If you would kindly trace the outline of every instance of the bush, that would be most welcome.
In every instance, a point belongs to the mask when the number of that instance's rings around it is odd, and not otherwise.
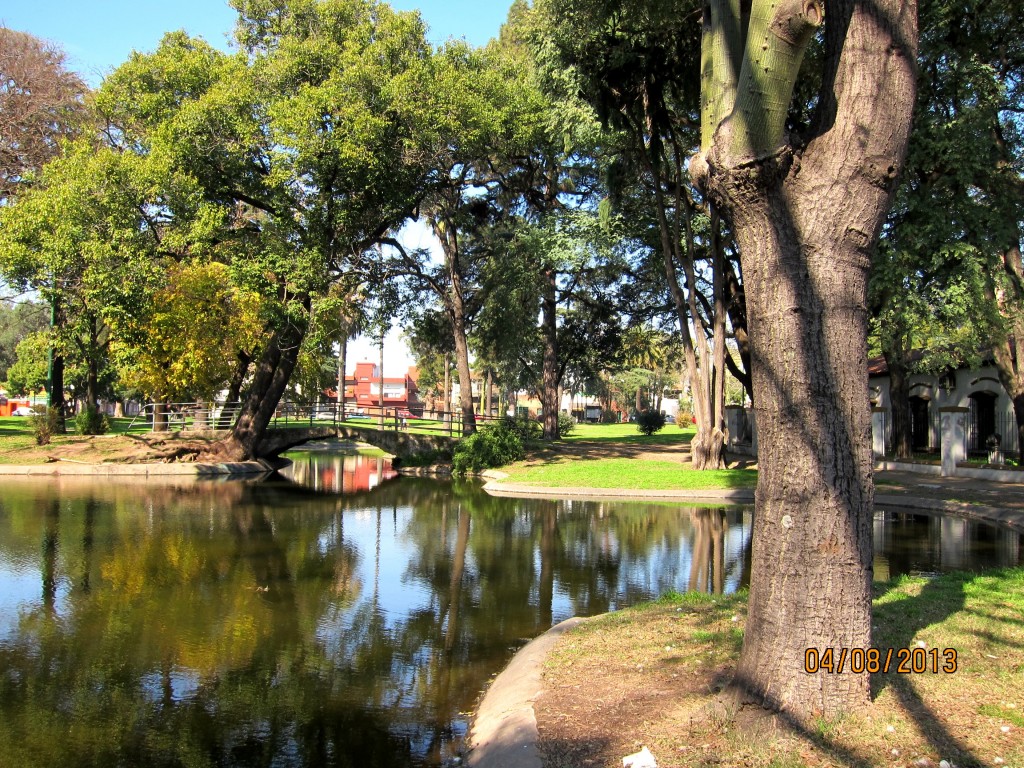
[[[506,429],[513,431],[518,435],[522,444],[526,445],[534,441],[540,440],[543,433],[543,426],[540,422],[528,417],[519,416],[513,417],[507,416],[501,421],[501,426]]]
[[[659,411],[648,409],[638,413],[636,417],[636,421],[638,429],[643,435],[651,435],[659,431],[664,427],[666,422],[665,415]]]
[[[507,419],[497,425],[484,427],[471,436],[460,441],[455,448],[452,462],[454,475],[463,476],[469,473],[477,473],[485,469],[503,466],[526,457],[522,441],[513,419]]]
[[[560,412],[558,416],[558,433],[560,437],[565,437],[571,434],[577,423],[575,418],[568,413]]]
[[[77,433],[81,435],[97,435],[104,434],[110,429],[109,421],[106,415],[100,412],[95,407],[88,407],[75,415],[75,425]]]
[[[59,413],[58,409],[49,409],[45,406],[41,405],[32,406],[36,413],[29,417],[29,423],[32,430],[37,445],[43,446],[49,444],[53,435],[58,433],[58,427]]]

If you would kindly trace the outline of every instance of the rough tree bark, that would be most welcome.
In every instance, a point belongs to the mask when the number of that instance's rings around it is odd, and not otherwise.
[[[1019,460],[1024,463],[1024,359],[1024,318],[1021,317],[1019,308],[1024,304],[1024,261],[1019,247],[1014,246],[1005,250],[1002,258],[1004,269],[1009,279],[1009,290],[1005,293],[1002,309],[1004,316],[1012,317],[1006,336],[993,345],[992,351],[999,377],[1013,404],[1017,432]]]
[[[909,375],[904,354],[896,350],[887,350],[885,356],[890,382],[889,388],[892,423],[893,448],[896,458],[910,459],[913,453],[912,428],[910,416],[910,390]]]
[[[762,703],[800,718],[857,710],[870,702],[869,674],[804,673],[805,649],[871,647],[871,526],[873,494],[867,373],[867,281],[872,257],[905,152],[913,101],[917,11],[914,2],[837,0],[786,0],[753,2],[748,32],[740,24],[738,4],[713,0],[705,11],[705,47],[714,54],[702,80],[702,152],[691,161],[692,176],[731,221],[743,262],[759,445],[759,465],[748,621],[736,681]],[[785,134],[785,118],[804,50],[827,10],[824,69],[814,126],[805,143],[791,143]]]
[[[236,460],[248,460],[256,457],[258,446],[268,427],[287,385],[296,364],[300,347],[306,330],[292,323],[277,331],[270,339],[255,369],[252,383],[241,405],[239,416],[222,448],[227,457]]]
[[[441,244],[448,274],[448,289],[440,294],[451,323],[456,359],[456,368],[460,389],[460,410],[462,414],[462,433],[465,437],[476,432],[476,420],[472,400],[472,385],[467,334],[463,274],[457,228],[455,224],[439,216],[431,222],[434,233]],[[455,209],[455,204],[451,203],[450,208]]]

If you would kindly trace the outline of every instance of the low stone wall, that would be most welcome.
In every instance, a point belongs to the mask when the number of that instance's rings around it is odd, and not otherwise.
[[[944,475],[943,467],[938,464],[919,462],[882,460],[875,463],[875,470],[901,471],[934,476],[947,476],[977,479],[1000,483],[1024,483],[1024,471],[1012,469],[1000,469],[992,467],[981,467],[958,463],[951,475]]]
[[[444,436],[419,434],[402,431],[384,431],[366,428],[340,426],[335,429],[338,437],[355,440],[373,445],[393,455],[401,457],[416,456],[433,453],[443,457],[451,457],[457,439]]]

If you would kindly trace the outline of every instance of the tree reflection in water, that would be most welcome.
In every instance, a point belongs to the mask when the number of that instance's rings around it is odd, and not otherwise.
[[[0,504],[0,765],[73,765],[444,765],[459,751],[478,692],[518,646],[562,619],[612,610],[674,590],[735,591],[745,580],[750,527],[749,511],[600,502],[508,500],[489,497],[474,484],[403,480],[359,491],[348,481],[326,484],[316,467],[305,467],[309,488],[286,483],[206,483],[186,487],[30,480],[7,483]],[[889,570],[972,566],[975,549],[993,566],[1021,562],[1021,537],[1004,531],[919,516],[882,516],[876,523],[880,560]],[[375,459],[367,472],[383,477],[388,471]],[[918,541],[920,553],[906,555],[910,540]]]

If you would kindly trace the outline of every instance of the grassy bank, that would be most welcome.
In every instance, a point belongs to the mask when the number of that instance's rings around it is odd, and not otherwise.
[[[67,421],[68,435],[53,435],[48,445],[40,446],[36,444],[29,417],[0,417],[0,464],[30,465],[47,463],[57,458],[62,460],[92,463],[132,460],[147,452],[155,442],[173,440],[173,433],[152,433],[147,423],[141,420],[133,424],[132,418],[111,418],[109,433],[97,436],[84,436],[75,434],[73,419]]]
[[[639,490],[726,490],[740,488],[753,488],[756,484],[756,470],[738,468],[716,471],[693,471],[689,463],[689,444],[694,434],[692,427],[681,428],[669,424],[660,432],[649,436],[641,435],[634,424],[580,424],[562,441],[535,447],[525,460],[502,468],[509,476],[505,482],[552,488],[585,488]]]
[[[558,488],[619,488],[629,490],[723,490],[756,487],[756,470],[735,469],[704,471],[695,471],[680,462],[626,457],[588,458],[584,459],[564,457],[540,462],[528,460],[501,469],[509,475],[506,481],[541,487]]]
[[[956,671],[874,675],[875,700],[865,712],[800,724],[781,724],[722,704],[714,695],[733,671],[742,641],[746,596],[677,595],[643,607],[617,612],[586,623],[562,639],[546,665],[544,695],[539,699],[538,720],[546,764],[566,766],[621,765],[621,758],[647,745],[661,766],[792,766],[937,766],[942,759],[956,766],[1024,766],[1024,568],[981,574],[949,574],[934,578],[905,578],[876,586],[874,647],[956,651]]]

